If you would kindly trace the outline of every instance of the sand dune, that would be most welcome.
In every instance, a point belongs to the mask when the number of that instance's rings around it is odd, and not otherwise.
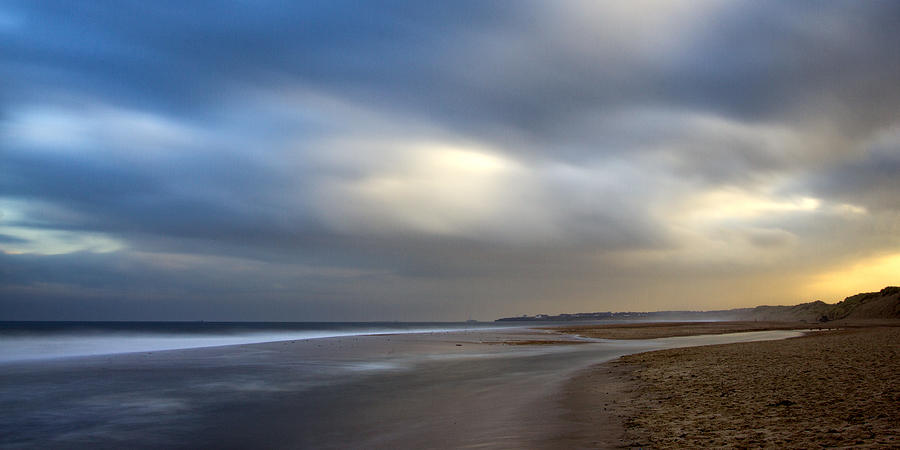
[[[900,319],[900,287],[886,287],[878,292],[861,293],[846,298],[842,301],[835,304],[828,304],[821,301],[817,301],[791,306],[759,306],[742,312],[740,318],[748,320],[783,321],[811,321],[825,322],[839,320],[853,321],[878,319],[883,320]]]

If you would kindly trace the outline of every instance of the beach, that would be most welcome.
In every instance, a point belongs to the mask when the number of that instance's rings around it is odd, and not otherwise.
[[[732,333],[780,330],[819,330],[836,328],[847,325],[835,325],[816,323],[777,321],[711,321],[707,322],[654,322],[642,323],[598,324],[580,324],[542,328],[557,333],[600,339],[631,340],[652,339],[685,336],[712,335]]]
[[[0,365],[0,447],[182,448],[186,447],[247,448],[517,448],[558,447],[578,431],[565,404],[561,403],[568,382],[580,372],[628,354],[670,348],[763,339],[781,339],[801,334],[786,330],[619,341],[588,339],[545,330],[511,329],[347,336],[197,348],[8,362]]]
[[[864,446],[897,446],[900,396],[900,328],[864,324],[825,324],[737,322],[567,325],[548,329],[510,328],[344,336],[180,349],[0,362],[0,446],[7,448],[60,447],[129,448],[470,448],[761,447]]]
[[[802,337],[776,341],[752,342],[662,350],[629,355],[581,372],[568,381],[562,401],[575,428],[564,442],[568,447],[644,447],[657,448],[764,447],[768,448],[859,447],[882,448],[900,446],[900,328],[846,323],[840,330],[810,332]],[[631,327],[630,334],[655,333],[664,328]]]

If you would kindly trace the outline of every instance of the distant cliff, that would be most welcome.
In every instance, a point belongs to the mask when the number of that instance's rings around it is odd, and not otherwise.
[[[861,293],[847,298],[839,303],[833,304],[817,301],[790,306],[758,306],[754,308],[747,308],[713,311],[670,311],[648,312],[601,312],[552,315],[542,314],[531,316],[522,316],[497,319],[498,322],[511,321],[583,321],[606,320],[733,320],[822,322],[843,320],[900,319],[900,287],[887,287],[878,292]]]
[[[805,321],[810,322],[819,321],[826,316],[831,307],[835,306],[826,303],[822,301],[816,301],[812,302],[791,306],[759,306],[745,310],[741,315],[741,320],[772,321]]]
[[[745,320],[776,320],[783,321],[796,320],[825,322],[839,320],[900,319],[900,287],[887,287],[878,292],[862,293],[851,296],[836,304],[828,304],[821,301],[817,301],[793,306],[761,306],[751,309],[745,313]]]
[[[629,321],[640,320],[681,321],[704,320],[739,320],[738,312],[743,310],[724,310],[720,311],[668,311],[646,312],[599,312],[562,314],[556,315],[540,314],[532,316],[525,315],[513,317],[501,318],[494,321],[498,322],[539,321],[555,322],[578,321],[617,320]]]
[[[900,319],[900,287],[887,287],[878,292],[856,294],[836,304],[827,312],[826,319],[831,320],[849,319],[853,320],[860,319]]]

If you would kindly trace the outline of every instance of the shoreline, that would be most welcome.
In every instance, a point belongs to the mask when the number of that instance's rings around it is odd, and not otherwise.
[[[611,324],[588,324],[539,328],[565,335],[574,335],[586,338],[616,340],[636,340],[705,335],[713,335],[748,332],[783,330],[826,330],[860,325],[842,324],[837,322],[827,323],[814,323],[799,321],[794,322],[772,321],[713,321],[709,322],[658,322]]]
[[[545,345],[545,338],[563,342],[564,338],[540,330],[514,329],[510,330],[409,334],[389,334],[290,341],[0,363],[0,410],[16,413],[0,414],[0,447],[16,445],[34,447],[76,447],[90,444],[101,447],[164,448],[191,446],[209,447],[330,448],[451,448],[484,444],[494,447],[521,447],[540,440],[552,427],[548,422],[556,413],[545,408],[555,400],[555,387],[564,383],[571,368],[583,367],[630,352],[631,345]]]
[[[637,447],[663,448],[729,446],[806,448],[818,446],[900,446],[900,391],[900,322],[818,324],[830,329],[780,341],[762,341],[688,347],[636,353],[590,367],[575,374],[566,383],[559,404],[571,429],[547,442],[548,447],[602,448]],[[690,324],[669,324],[632,327],[592,327],[597,334],[606,334],[654,335],[687,331]]]
[[[0,366],[0,409],[17,413],[0,420],[0,445],[49,446],[80,446],[88,442],[107,447],[157,448],[190,445],[201,446],[295,448],[456,448],[477,446],[491,448],[536,448],[549,438],[569,436],[572,430],[558,402],[569,379],[578,371],[624,355],[655,349],[756,339],[778,339],[794,334],[786,331],[741,335],[674,338],[644,341],[592,341],[541,330],[518,329],[498,331],[380,335],[302,340],[11,363]],[[565,340],[579,345],[560,345]]]

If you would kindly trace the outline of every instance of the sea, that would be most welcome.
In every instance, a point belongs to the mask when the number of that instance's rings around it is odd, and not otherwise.
[[[4,322],[0,324],[0,448],[219,448],[386,448],[540,448],[570,432],[572,422],[563,405],[567,383],[575,373],[626,354],[665,348],[791,337],[800,333],[781,331],[630,341],[613,341],[560,336],[538,328],[552,323],[392,322],[355,323],[141,322]],[[510,345],[516,342],[545,342],[567,339],[578,344]]]
[[[0,321],[0,363],[6,362],[172,350],[284,341],[387,334],[412,334],[523,328],[522,323],[481,322],[224,322],[186,321]]]

